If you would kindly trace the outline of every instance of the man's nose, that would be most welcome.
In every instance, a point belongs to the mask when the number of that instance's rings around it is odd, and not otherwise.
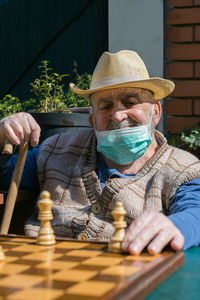
[[[128,118],[127,112],[126,108],[122,106],[119,106],[117,107],[113,110],[112,115],[111,117],[112,121],[116,122],[120,122]]]

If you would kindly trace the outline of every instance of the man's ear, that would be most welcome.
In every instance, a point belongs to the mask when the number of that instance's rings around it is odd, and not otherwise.
[[[160,101],[156,101],[154,105],[154,114],[153,118],[154,122],[154,126],[156,126],[158,123],[160,119],[162,111],[162,109]]]
[[[91,113],[89,113],[88,119],[90,124],[93,128],[94,129],[95,129],[94,122],[94,115],[91,111]]]

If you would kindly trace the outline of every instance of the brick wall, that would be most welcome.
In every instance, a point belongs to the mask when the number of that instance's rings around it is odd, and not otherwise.
[[[165,77],[174,81],[176,85],[175,90],[165,102],[166,128],[166,132],[178,133],[183,129],[196,126],[200,121],[200,0],[168,0],[166,20],[166,37],[165,66]]]

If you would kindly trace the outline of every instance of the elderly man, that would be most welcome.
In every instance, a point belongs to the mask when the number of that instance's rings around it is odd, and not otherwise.
[[[161,115],[161,106],[158,100],[165,97],[173,91],[174,85],[171,81],[159,78],[150,78],[142,60],[135,52],[126,50],[112,54],[107,52],[102,55],[94,71],[90,90],[81,90],[72,83],[71,88],[76,93],[91,100],[93,111],[90,115],[89,119],[93,129],[81,129],[71,134],[65,133],[48,138],[40,147],[36,147],[29,153],[22,181],[22,186],[37,188],[39,181],[40,190],[49,190],[54,201],[53,209],[54,217],[52,224],[56,235],[91,240],[109,240],[113,232],[111,212],[115,205],[116,201],[121,201],[127,211],[126,220],[129,225],[122,245],[124,250],[134,254],[140,253],[146,246],[150,253],[158,253],[169,243],[174,250],[200,245],[200,203],[199,198],[200,184],[200,163],[198,159],[185,151],[169,146],[161,133],[155,130]],[[38,144],[40,129],[32,117],[24,112],[4,118],[0,123],[0,138],[2,145],[6,136],[17,146],[23,138],[30,138],[33,147]],[[1,175],[1,182],[8,182],[14,158],[9,159],[1,157],[2,162]],[[37,235],[39,226],[35,213],[27,222],[25,226],[26,233],[33,236]],[[38,181],[36,179],[36,159],[37,161]]]

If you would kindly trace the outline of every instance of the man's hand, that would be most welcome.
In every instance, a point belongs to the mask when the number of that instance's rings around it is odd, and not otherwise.
[[[174,250],[179,250],[183,248],[184,242],[184,238],[180,231],[164,214],[158,212],[146,211],[142,215],[132,222],[127,231],[123,240],[122,247],[124,251],[129,251],[130,253],[135,255],[140,253],[147,245],[148,253],[154,254],[158,253],[169,243]]]
[[[2,148],[6,137],[10,140],[10,142],[16,145],[19,145],[21,140],[26,140],[26,141],[30,140],[32,147],[34,147],[38,145],[40,134],[40,128],[36,121],[35,120],[30,114],[24,112],[18,113],[6,117],[1,120],[0,123],[0,145]]]

